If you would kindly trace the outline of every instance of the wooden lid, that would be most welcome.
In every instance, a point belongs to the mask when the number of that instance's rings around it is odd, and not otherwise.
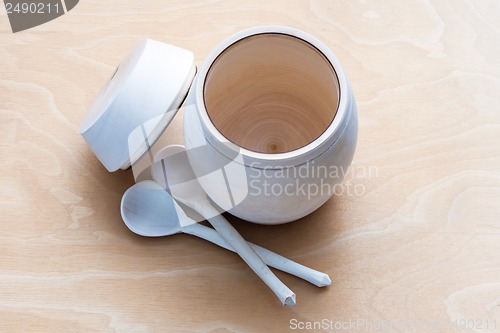
[[[177,112],[189,89],[196,72],[193,53],[187,50],[149,39],[145,39],[138,43],[120,64],[115,72],[102,89],[89,109],[80,127],[80,132],[95,154],[108,171],[112,172],[122,168],[127,168],[145,153],[167,127]]]

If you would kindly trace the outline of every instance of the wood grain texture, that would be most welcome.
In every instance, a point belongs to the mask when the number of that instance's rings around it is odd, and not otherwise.
[[[84,0],[65,16],[35,28],[12,34],[4,9],[0,13],[0,332],[287,332],[291,320],[351,323],[338,331],[373,332],[362,321],[384,326],[383,332],[500,332],[500,40],[500,7],[496,0],[360,1],[106,1]],[[297,295],[298,306],[284,309],[266,287],[236,255],[184,234],[160,239],[143,239],[127,230],[118,214],[121,195],[135,181],[130,170],[108,174],[77,133],[82,117],[98,91],[125,54],[139,39],[147,37],[193,50],[199,65],[211,49],[225,37],[248,27],[265,24],[281,24],[299,28],[319,38],[336,53],[351,80],[359,108],[360,131],[355,160],[340,195],[303,220],[280,226],[258,226],[228,217],[246,239],[331,275],[334,285],[322,290],[293,277],[277,273]],[[160,139],[160,145],[182,142],[182,113]],[[453,320],[474,320],[472,327],[453,328]]]

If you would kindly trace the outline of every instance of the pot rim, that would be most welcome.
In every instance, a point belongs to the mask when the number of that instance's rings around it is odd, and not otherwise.
[[[284,167],[301,164],[318,156],[328,149],[340,136],[343,132],[348,114],[350,102],[350,88],[345,74],[339,61],[331,50],[324,44],[316,38],[300,30],[284,26],[269,25],[255,27],[241,31],[227,38],[211,51],[200,68],[196,82],[195,91],[195,98],[196,108],[200,117],[205,136],[211,145],[221,153],[227,156],[224,150],[229,148],[234,151],[253,160],[269,166]],[[239,146],[228,140],[214,125],[207,112],[204,100],[204,88],[207,75],[212,65],[219,55],[232,45],[245,38],[262,34],[283,34],[300,39],[310,44],[325,56],[336,74],[339,87],[339,101],[336,113],[332,121],[326,129],[320,136],[303,147],[285,153],[263,153],[250,150]]]

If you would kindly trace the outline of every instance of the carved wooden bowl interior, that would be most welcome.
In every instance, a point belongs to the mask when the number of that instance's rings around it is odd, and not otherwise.
[[[289,35],[266,33],[245,38],[233,44],[221,53],[210,68],[205,81],[204,90],[204,99],[207,112],[214,126],[229,140],[243,148],[260,153],[283,153],[298,149],[317,139],[330,125],[336,113],[339,97],[339,87],[336,74],[330,63],[320,51],[303,40]]]

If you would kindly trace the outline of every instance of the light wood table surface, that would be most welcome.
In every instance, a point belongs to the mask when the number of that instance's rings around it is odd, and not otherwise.
[[[500,8],[498,0],[362,1],[114,1],[82,0],[72,11],[46,24],[13,35],[5,11],[0,9],[0,332],[285,332],[319,321],[326,331],[365,332],[500,332]],[[344,192],[303,220],[280,226],[261,226],[227,217],[248,240],[331,275],[334,284],[322,290],[287,274],[276,273],[297,295],[297,307],[284,307],[238,256],[192,236],[182,235],[148,240],[131,233],[122,222],[119,209],[121,196],[134,181],[131,170],[107,173],[77,131],[87,109],[114,68],[137,41],[147,37],[193,50],[198,67],[212,48],[229,35],[249,27],[265,24],[287,25],[304,30],[326,43],[340,59],[352,83],[359,109],[359,141],[352,168],[343,185]],[[182,142],[182,113],[160,139],[160,145]]]

